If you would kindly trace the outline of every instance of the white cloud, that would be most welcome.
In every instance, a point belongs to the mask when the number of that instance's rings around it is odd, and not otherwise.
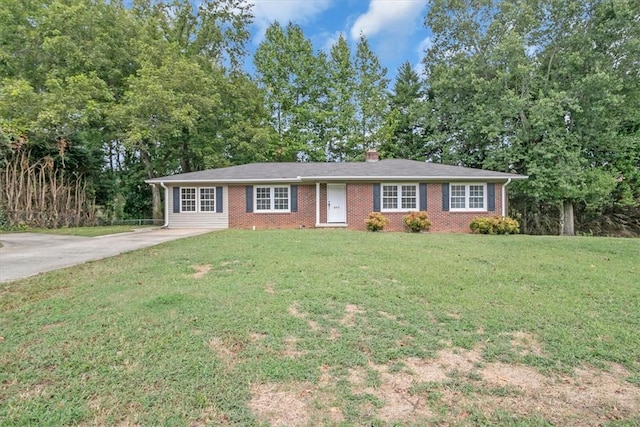
[[[336,31],[332,33],[325,32],[320,34],[319,36],[323,41],[321,45],[320,49],[328,54],[330,53],[333,46],[338,40],[341,35],[346,38],[346,34],[342,31]]]
[[[412,65],[414,70],[419,76],[424,77],[426,74],[426,68],[423,59],[424,59],[426,50],[427,50],[433,46],[433,41],[432,37],[428,36],[421,41],[416,48],[416,52],[418,60],[418,62]]]
[[[308,22],[318,15],[330,8],[334,0],[253,0],[254,6],[252,10],[254,15],[254,23],[258,28],[254,42],[258,43],[264,36],[264,34],[269,25],[276,21],[285,27],[290,21],[299,24],[303,24]]]
[[[359,16],[351,28],[350,34],[353,39],[357,39],[362,33],[369,38],[377,34],[382,33],[402,34],[406,35],[411,33],[417,29],[418,18],[422,18],[424,14],[423,10],[426,6],[425,0],[370,0],[369,8],[367,12]]]
[[[425,54],[426,50],[430,49],[433,45],[433,41],[432,37],[429,36],[425,38],[417,45],[416,52],[420,58],[423,58]]]

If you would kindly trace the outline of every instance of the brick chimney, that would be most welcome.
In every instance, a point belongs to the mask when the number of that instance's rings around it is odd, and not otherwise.
[[[366,153],[366,162],[377,162],[379,159],[379,155],[376,149],[368,149]]]

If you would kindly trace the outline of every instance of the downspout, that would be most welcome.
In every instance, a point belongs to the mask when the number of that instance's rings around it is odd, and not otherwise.
[[[169,192],[168,188],[164,185],[164,182],[160,182],[160,186],[165,189],[165,199],[164,203],[165,217],[165,222],[162,227],[163,228],[168,228],[169,224],[169,211],[168,207],[169,203]]]
[[[505,217],[507,216],[507,210],[506,191],[506,187],[511,183],[512,179],[510,177],[502,187],[502,201],[501,199],[502,205],[502,216]]]

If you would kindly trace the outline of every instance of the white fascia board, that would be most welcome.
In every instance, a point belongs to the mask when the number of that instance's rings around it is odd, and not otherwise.
[[[515,177],[494,176],[478,177],[448,176],[315,176],[313,177],[301,177],[302,181],[421,181],[425,180],[432,181],[448,181],[452,180],[457,181],[503,181],[521,179],[525,179],[529,176]]]
[[[153,179],[149,180],[145,180],[146,183],[151,184],[163,182],[167,185],[180,184],[209,183],[227,184],[242,183],[254,183],[258,184],[263,183],[293,183],[302,181],[301,177],[295,178],[282,178],[260,179],[202,179],[180,180],[157,180]]]
[[[215,183],[223,184],[246,183],[253,183],[257,184],[264,183],[292,183],[308,181],[321,181],[325,182],[330,181],[417,181],[498,181],[525,179],[529,176],[515,176],[511,177],[499,176],[472,177],[456,176],[317,176],[303,177],[299,176],[295,178],[279,178],[257,179],[201,179],[179,180],[161,180],[155,179],[145,180],[145,183],[154,184],[163,182],[167,185],[182,184]]]

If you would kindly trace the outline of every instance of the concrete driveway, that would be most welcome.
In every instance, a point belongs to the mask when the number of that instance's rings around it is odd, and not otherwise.
[[[0,250],[0,282],[4,282],[27,277],[40,273],[117,255],[126,252],[182,238],[207,233],[213,230],[201,229],[144,229],[139,231],[95,237],[88,237],[66,236],[30,233],[22,233],[0,234],[0,242],[4,245]]]

